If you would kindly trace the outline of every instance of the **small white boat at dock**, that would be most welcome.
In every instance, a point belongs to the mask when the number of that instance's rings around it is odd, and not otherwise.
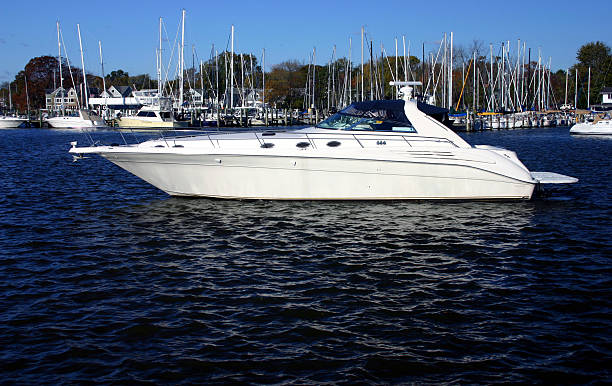
[[[74,128],[78,129],[83,128],[100,128],[106,126],[104,120],[92,111],[87,111],[83,109],[80,109],[72,115],[64,115],[48,118],[45,120],[50,128]]]
[[[23,124],[24,123],[28,121],[26,118],[24,118],[13,116],[0,116],[0,128],[17,128]]]

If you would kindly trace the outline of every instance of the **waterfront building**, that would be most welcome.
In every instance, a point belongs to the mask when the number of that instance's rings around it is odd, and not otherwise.
[[[62,87],[58,87],[56,90],[50,89],[45,90],[46,106],[46,110],[50,112],[61,113],[62,108],[66,111],[76,111],[78,108],[77,96],[77,92],[75,88],[71,88],[67,90]]]
[[[597,111],[608,111],[612,110],[612,87],[604,87],[600,93],[601,96],[602,94],[602,102],[601,104],[593,105],[591,106],[592,110]]]

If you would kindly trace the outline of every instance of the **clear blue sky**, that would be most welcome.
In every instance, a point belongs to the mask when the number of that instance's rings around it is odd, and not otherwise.
[[[394,39],[401,36],[411,43],[413,53],[420,57],[421,45],[425,41],[427,51],[433,50],[444,32],[454,31],[455,44],[467,47],[476,39],[483,42],[487,51],[490,42],[498,46],[509,39],[514,52],[519,38],[532,48],[532,59],[540,48],[544,58],[552,57],[552,70],[563,69],[575,63],[577,49],[586,42],[600,40],[612,47],[612,0],[594,0],[586,2],[541,0],[537,1],[403,1],[389,0],[367,1],[236,1],[116,1],[94,2],[65,0],[58,2],[37,0],[29,2],[5,0],[0,9],[0,83],[12,79],[32,57],[57,54],[56,20],[60,21],[70,60],[81,67],[76,24],[80,22],[85,53],[85,66],[89,72],[100,74],[98,40],[102,41],[106,73],[120,68],[134,75],[145,73],[155,74],[155,50],[158,44],[158,18],[163,16],[170,42],[174,41],[179,23],[181,10],[186,8],[186,61],[191,64],[191,49],[194,45],[200,59],[209,59],[212,43],[222,51],[228,44],[231,24],[235,25],[235,43],[237,52],[251,52],[260,58],[262,49],[266,48],[266,68],[290,58],[306,62],[313,47],[317,47],[317,64],[329,61],[335,43],[339,57],[348,55],[348,38],[353,37],[353,60],[359,61],[360,30],[363,25],[379,51],[382,41],[389,55],[395,52]],[[169,42],[164,42],[165,64],[170,54]]]

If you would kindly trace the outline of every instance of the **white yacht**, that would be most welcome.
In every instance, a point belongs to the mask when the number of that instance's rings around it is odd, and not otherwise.
[[[98,154],[167,193],[176,196],[196,196],[235,199],[344,200],[421,199],[530,199],[539,183],[574,183],[577,179],[559,174],[530,172],[519,160],[514,152],[491,146],[472,146],[440,122],[424,112],[429,105],[410,99],[411,87],[403,87],[404,100],[358,102],[347,107],[316,126],[290,132],[275,131],[208,134],[193,136],[162,138],[133,145],[80,147],[73,141],[70,151],[77,158],[84,154]],[[392,82],[397,85],[407,85],[407,82]]]
[[[171,110],[164,111],[157,105],[147,105],[149,106],[144,106],[138,111],[136,115],[130,116],[122,116],[117,119],[117,123],[119,127],[128,128],[185,128],[189,126],[189,122],[176,120],[174,114]]]
[[[92,111],[87,111],[83,109],[80,109],[72,115],[65,115],[48,118],[45,120],[51,128],[98,128],[106,126],[104,120]]]
[[[25,122],[27,122],[27,119],[14,116],[0,116],[0,128],[16,128],[18,127]]]
[[[590,135],[612,135],[612,119],[604,119],[592,122],[577,123],[571,127],[570,132],[571,134]]]

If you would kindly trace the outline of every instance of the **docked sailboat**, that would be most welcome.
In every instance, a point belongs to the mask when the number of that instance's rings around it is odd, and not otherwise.
[[[88,95],[87,78],[85,69],[80,29],[80,24],[77,25],[80,49],[84,88],[84,100],[82,105],[81,105],[77,96],[77,102],[80,106],[84,106],[73,112],[69,115],[66,115],[63,102],[65,96],[61,95],[60,115],[54,117],[50,117],[44,120],[51,128],[77,128],[75,129],[105,127],[105,121],[94,112],[87,109],[88,103]],[[62,62],[60,38],[60,31],[59,22],[57,22],[58,52],[58,60],[60,79],[60,88],[63,90]],[[69,74],[72,74],[71,69]]]
[[[472,146],[444,125],[424,112],[427,106],[410,98],[411,87],[403,87],[404,100],[359,102],[354,103],[316,126],[291,132],[275,131],[212,134],[157,139],[133,145],[80,147],[74,141],[70,150],[73,155],[98,154],[167,193],[176,196],[195,196],[240,199],[341,200],[426,199],[529,199],[540,183],[573,183],[578,179],[554,173],[531,173],[519,160],[514,152],[491,146]],[[391,82],[397,85],[406,85],[412,82]]]

